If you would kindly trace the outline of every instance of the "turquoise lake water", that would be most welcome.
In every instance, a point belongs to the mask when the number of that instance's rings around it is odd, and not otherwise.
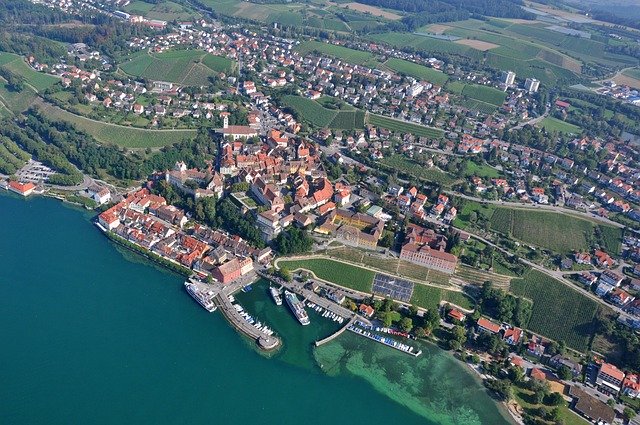
[[[266,356],[255,349],[254,344],[237,334],[218,313],[209,314],[184,292],[181,277],[170,273],[118,247],[105,238],[90,221],[90,214],[45,198],[24,199],[0,193],[0,327],[4,343],[0,352],[0,423],[5,424],[298,424],[348,423],[353,424],[509,424],[506,418],[464,366],[434,346],[423,345],[424,354],[417,359],[348,333],[315,350],[311,342],[332,333],[339,325],[311,313],[312,325],[300,327],[285,307],[277,307],[265,293],[266,283],[257,283],[251,292],[237,294],[237,299],[250,311],[272,327],[286,342],[276,355]]]

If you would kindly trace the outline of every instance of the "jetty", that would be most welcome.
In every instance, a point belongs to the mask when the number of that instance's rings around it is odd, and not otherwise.
[[[389,347],[410,355],[417,357],[422,354],[422,350],[414,351],[414,347],[401,343],[390,338],[378,335],[373,333],[368,330],[364,329],[352,325],[347,327],[348,330]]]
[[[331,341],[339,336],[351,326],[358,320],[358,316],[354,314],[351,318],[347,324],[334,333],[323,339],[316,341],[315,344],[316,347],[320,346]]]
[[[229,323],[246,336],[256,341],[256,342],[261,349],[268,350],[273,350],[281,344],[279,337],[267,335],[246,321],[235,308],[229,299],[227,295],[222,292],[216,295],[214,299],[218,307]]]

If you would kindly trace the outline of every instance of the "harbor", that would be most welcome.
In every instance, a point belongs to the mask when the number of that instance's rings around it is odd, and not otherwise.
[[[417,357],[422,354],[422,350],[415,351],[415,348],[397,341],[391,338],[379,335],[373,331],[378,331],[382,332],[380,328],[374,328],[357,320],[355,324],[351,324],[346,328],[350,331],[387,346],[410,355]]]

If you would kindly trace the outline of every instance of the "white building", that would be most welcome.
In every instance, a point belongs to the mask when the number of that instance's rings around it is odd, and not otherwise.
[[[502,81],[505,85],[510,86],[514,84],[516,75],[515,72],[511,71],[504,71],[502,74]]]
[[[534,78],[526,78],[524,88],[530,92],[530,93],[534,93],[538,91],[540,83],[540,81]]]

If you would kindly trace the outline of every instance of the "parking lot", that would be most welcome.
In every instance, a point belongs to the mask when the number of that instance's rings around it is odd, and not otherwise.
[[[409,281],[378,273],[375,275],[372,288],[374,294],[392,298],[404,302],[410,302],[414,287],[414,283]]]

